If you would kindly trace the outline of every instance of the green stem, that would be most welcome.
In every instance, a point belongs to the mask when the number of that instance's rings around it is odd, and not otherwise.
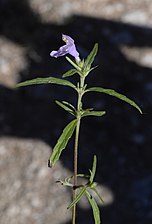
[[[77,177],[78,158],[78,150],[79,134],[80,126],[81,116],[80,112],[82,108],[81,109],[82,105],[82,97],[84,93],[83,86],[84,88],[84,85],[85,77],[80,77],[80,91],[78,91],[78,95],[77,110],[77,123],[75,137],[74,154],[74,175],[73,192],[73,200],[75,200],[76,196]],[[75,224],[76,222],[76,203],[73,207],[72,212],[72,224]]]
[[[78,141],[79,137],[80,123],[80,117],[77,121],[76,131],[75,138],[74,154],[74,177],[73,192],[73,199],[74,201],[76,197],[76,193],[77,179],[77,169],[78,153]],[[72,212],[72,224],[75,224],[76,220],[76,203],[73,207]]]

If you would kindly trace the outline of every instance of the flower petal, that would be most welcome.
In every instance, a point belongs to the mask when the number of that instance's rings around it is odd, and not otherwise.
[[[73,46],[69,46],[68,49],[68,53],[72,55],[73,57],[78,58],[79,56],[79,54],[77,50],[76,49],[75,45],[71,45]]]
[[[63,56],[67,54],[69,54],[73,56],[77,61],[81,60],[79,58],[79,54],[77,50],[76,49],[76,45],[75,47],[74,41],[70,36],[63,34],[62,35],[62,40],[67,44],[62,46],[57,50],[59,51],[55,51],[53,50],[50,54],[50,56],[57,58],[58,57]]]
[[[69,45],[73,45],[74,44],[74,40],[69,36],[64,34],[62,34],[62,39],[65,43]]]
[[[57,58],[58,57],[66,55],[68,52],[68,46],[66,45],[62,46],[61,46],[58,51],[52,51],[50,54],[50,56]]]

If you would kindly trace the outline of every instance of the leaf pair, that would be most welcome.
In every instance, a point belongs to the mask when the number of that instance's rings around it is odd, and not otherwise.
[[[100,224],[100,211],[97,204],[95,200],[89,191],[89,189],[94,191],[103,203],[103,201],[101,197],[97,191],[96,188],[96,183],[94,181],[94,177],[95,177],[97,161],[97,157],[94,155],[92,170],[90,170],[90,174],[88,183],[86,185],[80,186],[80,191],[74,201],[72,201],[70,205],[69,204],[68,209],[72,208],[74,205],[78,203],[84,194],[86,195],[92,208],[95,222],[95,224]],[[86,176],[85,174],[84,176]]]
[[[47,77],[49,78],[38,78],[30,80],[25,81],[17,84],[16,87],[21,87],[30,85],[43,84],[55,84],[67,86],[71,87],[75,89],[76,89],[76,86],[72,83],[66,80],[61,79],[52,77]],[[137,109],[141,114],[142,112],[138,105],[132,100],[128,98],[124,95],[117,92],[112,89],[107,89],[100,87],[93,87],[88,89],[84,92],[99,92],[107,94],[115,97],[121,100],[126,102]]]
[[[72,105],[69,103],[65,101],[60,102],[56,100],[55,102],[63,109],[71,114],[76,117],[77,117],[77,112],[73,105]],[[106,112],[104,111],[93,111],[92,107],[91,109],[82,110],[80,115],[81,117],[92,116],[101,116],[105,115]]]

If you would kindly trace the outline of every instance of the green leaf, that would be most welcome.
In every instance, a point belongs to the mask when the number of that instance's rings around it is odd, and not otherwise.
[[[62,133],[57,142],[57,143],[53,149],[53,151],[49,159],[48,163],[49,167],[51,167],[58,161],[60,156],[62,152],[65,148],[75,129],[77,122],[76,118],[75,120],[71,121],[64,129]]]
[[[78,177],[90,178],[90,175],[86,174],[77,174],[77,178]]]
[[[73,105],[66,101],[62,101],[62,103],[70,107],[71,107],[71,109],[75,110],[75,107]]]
[[[126,102],[137,109],[142,115],[142,112],[138,105],[132,100],[128,98],[124,95],[119,93],[112,89],[107,89],[100,87],[93,87],[88,89],[84,92],[91,92],[91,91],[95,92],[99,92],[107,94],[115,97],[121,100]]]
[[[84,114],[83,112],[82,117],[91,116],[101,116],[105,115],[106,112],[104,111],[84,111]]]
[[[16,85],[16,87],[20,87],[32,85],[43,84],[54,84],[67,86],[71,87],[75,89],[76,87],[75,85],[70,82],[66,80],[61,79],[53,77],[48,77],[46,78],[37,78],[30,80],[26,80],[28,81],[21,82]]]
[[[72,69],[68,71],[62,75],[63,78],[71,76],[75,74],[76,72],[77,74],[77,70],[76,69]]]
[[[78,174],[75,176],[80,177],[86,178],[89,179],[90,177],[90,175],[86,174]],[[72,178],[73,180],[74,176],[69,176],[71,177],[66,177],[66,181],[70,182]]]
[[[104,201],[98,192],[96,188],[91,188],[91,190],[93,190],[97,195],[101,201],[103,204],[104,202]]]
[[[75,115],[74,111],[67,106],[60,102],[56,100],[55,102],[62,108],[67,111],[71,114],[75,116]]]
[[[68,57],[66,56],[67,61],[74,67],[79,71],[81,71],[81,68],[74,62]]]
[[[83,68],[84,64],[84,59],[83,59],[78,62],[77,63],[80,68]]]
[[[89,201],[93,211],[93,213],[95,224],[100,224],[101,223],[100,218],[100,211],[97,204],[95,200],[92,196],[88,191],[85,191],[87,197]]]
[[[96,172],[97,160],[96,154],[95,156],[94,154],[93,163],[92,170],[91,171],[90,182],[92,183]]]
[[[73,200],[67,208],[68,209],[72,208],[75,204],[79,202],[79,201],[86,191],[87,186],[86,188],[86,186],[82,188],[79,193],[75,199],[76,200]]]
[[[90,69],[96,55],[98,51],[98,43],[96,43],[93,48],[92,50],[85,61],[84,66],[85,68],[89,67],[89,69]]]

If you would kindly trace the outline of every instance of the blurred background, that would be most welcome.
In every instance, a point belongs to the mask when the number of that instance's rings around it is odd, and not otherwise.
[[[47,161],[54,145],[62,130],[72,118],[55,104],[54,100],[66,100],[73,104],[77,103],[75,92],[65,87],[46,85],[33,86],[15,89],[15,85],[21,81],[37,77],[46,77],[50,76],[59,77],[71,67],[64,57],[56,59],[50,58],[49,53],[63,45],[61,38],[62,33],[69,35],[75,40],[77,48],[82,58],[87,56],[91,50],[95,42],[99,42],[99,51],[94,64],[98,66],[87,79],[88,86],[100,86],[113,89],[124,94],[135,101],[143,110],[142,116],[133,108],[125,103],[106,95],[91,93],[84,97],[84,107],[93,107],[97,110],[107,110],[107,115],[101,118],[89,117],[82,121],[79,154],[79,172],[88,173],[88,169],[91,168],[93,155],[97,154],[98,162],[96,180],[99,184],[98,188],[105,202],[104,204],[99,203],[101,212],[102,224],[152,224],[152,148],[152,54],[152,0],[45,0],[0,0],[0,177],[0,219],[2,224],[71,224],[71,214],[66,208],[70,202],[70,189],[61,186],[54,182],[73,173],[73,139],[69,142],[67,150],[63,154],[59,163],[52,169],[47,168]],[[78,206],[77,224],[93,224],[92,212],[87,200],[83,199]],[[77,77],[72,77],[73,82],[77,82]]]

